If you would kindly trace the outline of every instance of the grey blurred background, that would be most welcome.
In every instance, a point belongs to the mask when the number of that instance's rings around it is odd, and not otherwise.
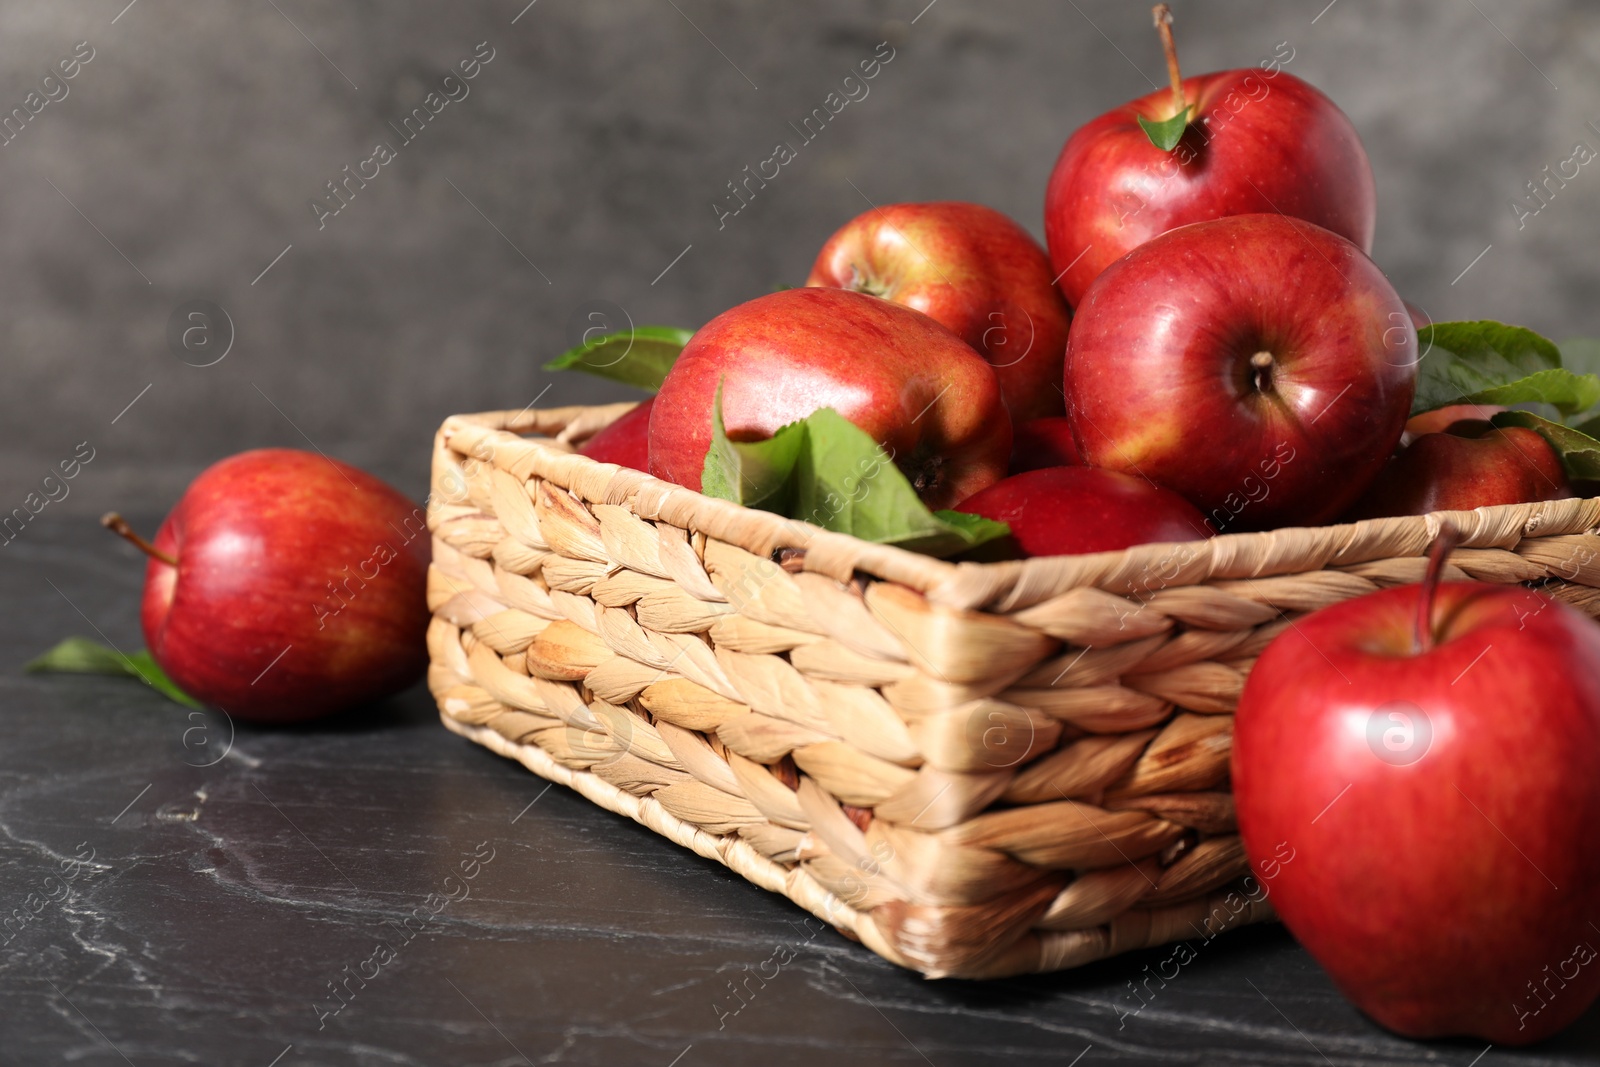
[[[94,56],[0,151],[0,513],[19,505],[54,465],[88,441],[95,458],[20,536],[32,540],[112,507],[146,515],[166,510],[201,467],[231,452],[267,445],[316,446],[423,496],[432,431],[450,413],[619,399],[629,390],[539,366],[578,338],[589,310],[621,308],[633,322],[696,326],[726,307],[803,277],[821,241],[871,202],[970,198],[1006,211],[1039,236],[1043,184],[1065,137],[1080,123],[1166,80],[1145,3],[885,0],[774,5],[720,0],[500,0],[484,3],[106,0],[43,3],[0,4],[0,115],[25,105],[48,71],[86,40]],[[1600,4],[1578,0],[1293,1],[1175,0],[1177,34],[1186,73],[1255,64],[1287,40],[1293,72],[1327,91],[1361,130],[1376,172],[1380,208],[1375,257],[1405,295],[1437,319],[1491,317],[1528,324],[1556,338],[1600,333],[1600,162],[1587,166],[1536,215],[1518,220],[1509,201],[1582,142],[1599,150]],[[757,162],[885,39],[896,51],[880,75],[739,214],[717,224],[726,183]],[[203,368],[179,360],[167,338],[173,310],[197,298],[222,306],[236,333],[225,359]],[[483,41],[494,57],[409,145],[391,129]],[[321,226],[309,203],[384,142],[398,155]]]

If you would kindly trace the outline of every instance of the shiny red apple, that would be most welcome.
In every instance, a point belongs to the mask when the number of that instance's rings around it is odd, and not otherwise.
[[[1390,461],[1348,514],[1353,519],[1422,514],[1445,510],[1469,510],[1479,507],[1567,498],[1574,495],[1560,458],[1542,436],[1530,429],[1513,426],[1496,429],[1485,420],[1457,420],[1448,432],[1422,434]]]
[[[1302,617],[1263,652],[1248,675],[1235,717],[1231,780],[1244,845],[1282,920],[1354,1003],[1381,1024],[1409,1037],[1469,1035],[1504,1046],[1541,1040],[1581,1016],[1600,993],[1600,791],[1600,627],[1570,607],[1533,589],[1466,582],[1433,586],[1437,573],[1427,582],[1382,590]]]
[[[1131,250],[1172,228],[1221,217],[1264,212],[1281,213],[1315,223],[1370,251],[1374,230],[1377,198],[1370,163],[1353,125],[1331,100],[1310,85],[1277,67],[1231,70],[1181,80],[1181,87],[1156,91],[1120,106],[1079,128],[1065,143],[1047,187],[1045,214],[1047,244],[1062,293],[1076,310],[1096,276]],[[1188,126],[1172,151],[1158,149],[1138,119],[1160,122],[1174,117],[1188,106]],[[1178,83],[1177,59],[1167,36],[1169,71]]]
[[[1025,556],[1065,555],[1118,550],[1143,543],[1192,541],[1213,535],[1204,517],[1181,496],[1135,476],[1081,466],[1059,466],[1015,474],[971,496],[955,509],[1009,524],[1012,544]]]
[[[424,589],[431,550],[423,510],[388,485],[358,469],[317,454],[282,448],[243,452],[208,467],[191,484],[148,545],[139,541],[114,514],[105,520],[149,553],[141,613],[144,636],[154,660],[185,692],[242,720],[284,722],[314,718],[397,692],[420,678],[428,659],[424,636],[430,618]]]
[[[1004,477],[1011,446],[1011,428],[993,368],[965,342],[925,315],[890,301],[846,290],[808,287],[775,292],[725,311],[699,330],[679,355],[655,400],[649,426],[649,465],[651,474],[698,490],[711,436],[712,406],[720,383],[724,426],[733,440],[760,440],[819,409],[832,408],[883,444],[930,508],[945,508]]]
[[[1063,407],[1058,387],[1070,312],[1054,284],[1054,274],[1043,248],[1024,230],[1001,212],[967,201],[889,204],[861,214],[831,236],[820,252],[805,284],[860,291],[917,309],[950,329],[986,358],[996,370],[1004,400],[1014,421],[1061,414]]]
[[[1065,381],[1069,414],[1085,463],[1142,475],[1189,498],[1220,532],[1325,522],[1344,512],[1393,453],[1406,420],[1415,385],[1417,343],[1402,301],[1380,271],[1354,244],[1307,222],[1278,215],[1238,215],[1186,226],[1149,241],[1106,270],[1089,289],[1071,327]],[[1391,329],[1397,312],[1409,324],[1402,330]]]
[[[1073,433],[1070,419],[1065,416],[1050,416],[1014,425],[1012,455],[1009,469],[1012,474],[1048,467],[1082,465],[1082,460]]]
[[[650,416],[654,401],[653,397],[642,402],[591,437],[577,449],[577,453],[600,462],[609,463],[642,471],[648,470],[648,431]]]

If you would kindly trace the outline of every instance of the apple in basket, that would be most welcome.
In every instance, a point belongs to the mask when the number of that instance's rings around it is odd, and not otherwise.
[[[1012,530],[1005,546],[1025,556],[1065,555],[1118,550],[1150,542],[1184,542],[1212,536],[1212,529],[1198,510],[1180,495],[1132,475],[1081,466],[1057,466],[1013,475],[969,497],[956,509],[1008,524]]]
[[[1009,470],[1012,475],[1046,467],[1081,465],[1082,461],[1071,427],[1071,420],[1065,416],[1051,416],[1014,424],[1013,447]]]
[[[1422,434],[1388,463],[1348,516],[1353,519],[1420,514],[1443,510],[1467,510],[1485,506],[1524,503],[1570,497],[1574,494],[1559,456],[1539,433],[1523,427],[1512,426],[1496,429],[1487,421],[1470,419],[1454,422],[1448,432]]]
[[[1066,143],[1050,177],[1045,204],[1046,240],[1062,293],[1076,310],[1097,275],[1132,249],[1177,226],[1233,215],[1272,212],[1309,220],[1370,251],[1376,219],[1376,189],[1368,157],[1350,120],[1321,92],[1280,68],[1294,55],[1287,43],[1263,68],[1236,69],[1182,79],[1162,4],[1156,20],[1166,48],[1171,86],[1117,107],[1078,129]],[[1175,142],[1169,151],[1157,146],[1140,123],[1169,123]]]
[[[141,618],[145,638],[154,660],[183,691],[240,719],[275,723],[310,719],[394,693],[415,681],[427,666],[425,634],[429,618],[425,589],[431,542],[419,507],[383,482],[358,469],[316,454],[282,448],[243,452],[210,466],[194,480],[151,542],[144,542],[114,513],[102,520],[148,554]]]
[[[1299,620],[1269,644],[1247,677],[1235,720],[1232,774],[1240,835],[1258,871],[1283,842],[1296,851],[1295,863],[1276,868],[1271,900],[1287,926],[1357,1006],[1389,1029],[1414,1037],[1470,1035],[1499,1044],[1524,1044],[1549,1035],[1578,1018],[1600,994],[1600,725],[1600,627],[1570,607],[1530,588],[1469,582],[1438,582],[1449,537],[1442,538],[1424,583],[1390,588],[1331,606]]]
[[[1184,226],[1145,243],[1104,271],[1087,292],[1071,326],[1065,378],[1069,417],[1085,463],[1142,476],[1185,495],[1222,533],[1330,521],[1354,501],[1383,467],[1402,434],[1415,388],[1418,341],[1400,297],[1375,265],[1350,241],[1310,223],[1276,214],[1238,215]]]
[[[650,415],[655,399],[651,397],[642,402],[591,437],[577,449],[578,453],[599,462],[610,463],[642,471],[648,470],[648,432]]]
[[[1062,413],[1059,380],[1071,312],[1056,288],[1048,257],[1034,239],[1011,219],[990,208],[965,201],[889,204],[861,214],[831,236],[820,252],[805,284],[847,289],[878,296],[921,311],[954,332],[987,359],[996,370],[1005,404],[1015,422]]]
[[[722,313],[695,333],[666,376],[651,412],[649,431],[649,473],[697,490],[711,440],[713,402],[720,385],[725,428],[733,440],[765,439],[789,423],[828,406],[869,434],[886,449],[930,508],[946,508],[1004,477],[1011,447],[1011,427],[993,368],[967,344],[928,316],[886,300],[846,290],[807,287],[762,296]]]

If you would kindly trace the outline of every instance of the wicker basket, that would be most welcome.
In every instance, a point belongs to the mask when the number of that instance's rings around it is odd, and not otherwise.
[[[624,405],[451,417],[436,437],[428,521],[433,534],[429,680],[447,727],[795,902],[891,961],[933,976],[989,977],[1054,970],[1272,917],[1264,888],[1249,880],[1226,785],[1233,709],[1253,659],[1298,614],[1423,575],[1427,547],[1446,518],[1463,536],[1446,573],[1500,583],[1533,583],[1593,614],[1600,613],[1600,500],[1572,500],[1138,547],[1124,552],[990,564],[952,564],[757,512],[573,454],[571,448],[630,408]]]

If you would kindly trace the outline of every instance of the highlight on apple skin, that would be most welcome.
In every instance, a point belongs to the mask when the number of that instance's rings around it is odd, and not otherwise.
[[[713,404],[720,385],[724,424],[731,440],[759,440],[821,408],[832,408],[882,444],[930,508],[946,508],[1004,477],[1011,448],[1011,427],[993,368],[965,342],[924,314],[883,299],[841,289],[810,287],[770,293],[726,311],[701,328],[679,355],[654,402],[649,429],[650,474],[698,490],[711,437]]]
[[[1071,311],[1054,285],[1054,271],[1045,252],[1027,232],[1004,214],[982,205],[958,201],[888,204],[868,211],[850,221],[828,239],[815,261],[805,285],[848,289],[880,297],[919,310],[951,330],[987,359],[996,371],[1007,408],[1016,422],[1063,413],[1058,385]]]
[[[1076,439],[1087,464],[1141,475],[1185,495],[1221,533],[1328,522],[1343,512],[1366,488],[1393,452],[1407,419],[1417,372],[1417,339],[1400,297],[1372,261],[1346,239],[1299,219],[1257,213],[1183,226],[1140,246],[1105,271],[1090,288],[1071,325],[1064,386]]]

